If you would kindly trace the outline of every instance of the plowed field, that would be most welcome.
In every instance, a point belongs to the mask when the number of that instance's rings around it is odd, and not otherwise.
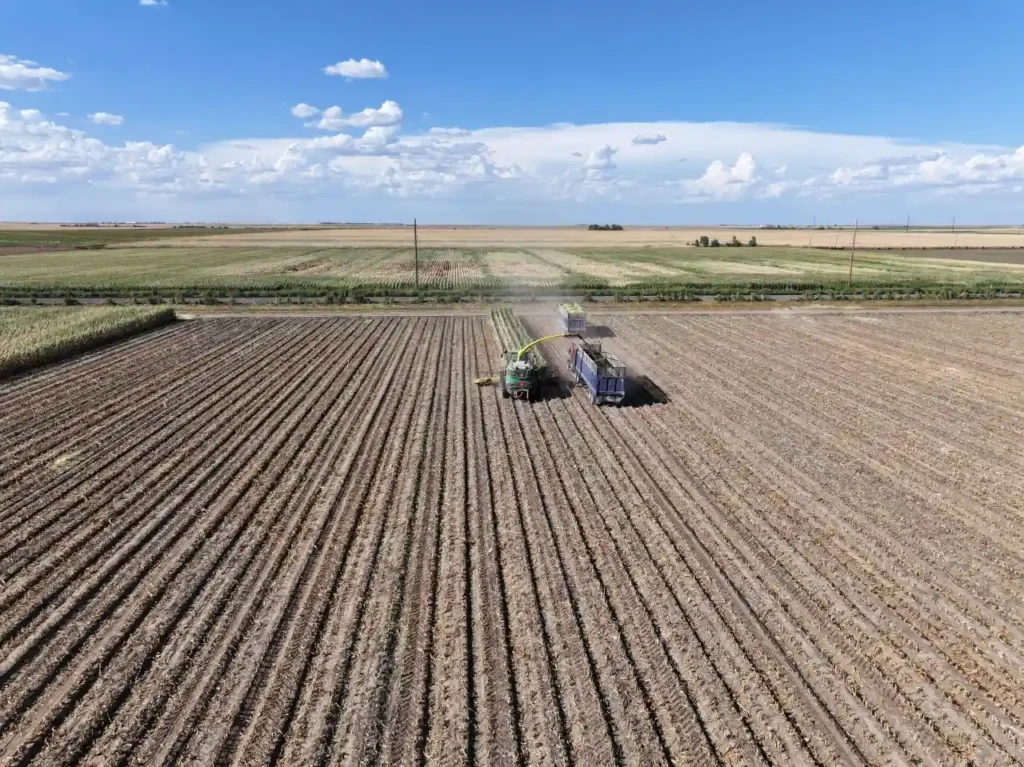
[[[668,404],[599,409],[564,387],[533,404],[508,402],[471,378],[493,373],[499,350],[485,317],[218,319],[179,324],[0,386],[0,764],[660,764],[1009,764],[1024,759],[1024,323],[1022,315],[878,315],[866,316],[662,316],[593,318],[605,345],[668,394]],[[545,353],[561,365],[558,343]]]

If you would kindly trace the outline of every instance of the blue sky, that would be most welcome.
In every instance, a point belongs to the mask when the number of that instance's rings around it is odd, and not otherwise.
[[[606,219],[631,223],[752,223],[818,220],[960,220],[1014,223],[1024,220],[1024,107],[1021,102],[1024,5],[1014,0],[919,4],[868,1],[854,4],[729,2],[703,3],[374,3],[160,0],[5,0],[0,11],[0,219],[154,218],[281,221],[429,219],[473,223],[572,223]],[[326,67],[352,60],[356,77],[326,74]]]

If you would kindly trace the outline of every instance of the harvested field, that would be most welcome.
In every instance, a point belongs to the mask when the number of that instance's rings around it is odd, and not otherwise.
[[[628,764],[1007,764],[1024,760],[1024,456],[1024,318],[1020,315],[607,316],[590,322],[609,331],[601,342],[669,394],[669,405],[593,408],[581,391],[526,405],[470,382],[491,372],[500,351],[486,317],[219,319],[181,323],[8,383],[0,394],[0,764],[322,764],[335,763]],[[544,352],[562,364],[561,340]]]
[[[482,248],[487,249],[522,248],[582,248],[647,247],[664,248],[687,247],[702,234],[728,243],[734,235],[745,243],[754,235],[762,245],[812,247],[851,247],[855,227],[850,226],[839,229],[794,228],[790,229],[762,229],[758,227],[698,226],[627,226],[624,231],[590,231],[585,227],[419,226],[420,247]],[[210,247],[229,244],[250,247],[266,246],[367,247],[406,246],[412,237],[412,226],[355,226],[351,227],[310,227],[248,232],[229,232],[212,237],[198,236],[172,240],[175,245]],[[912,228],[906,233],[902,228],[879,230],[861,228],[857,235],[857,247],[878,248],[1024,247],[1024,228],[1014,228],[917,228]]]

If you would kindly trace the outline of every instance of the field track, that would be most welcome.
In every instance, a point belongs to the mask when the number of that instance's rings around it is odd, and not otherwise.
[[[1024,315],[920,314],[832,316],[608,315],[592,319],[608,348],[668,393],[668,404],[596,409],[583,394],[561,386],[538,404],[512,403],[471,380],[494,372],[500,352],[485,316],[229,318],[187,321],[0,385],[0,765],[47,764],[818,764],[1013,764],[1024,757]],[[564,340],[545,349],[549,362],[563,364]],[[530,318],[532,332],[554,333],[554,323]]]

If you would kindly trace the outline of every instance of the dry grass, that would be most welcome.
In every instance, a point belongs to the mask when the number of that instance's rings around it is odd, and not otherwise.
[[[629,227],[622,232],[590,231],[582,227],[419,227],[420,247],[525,248],[654,247],[687,247],[702,234],[727,243],[734,235],[745,243],[754,235],[762,245],[828,247],[849,247],[853,238],[853,230],[763,230],[755,228],[702,226],[698,227]],[[383,247],[412,245],[412,227],[354,227],[350,228],[317,228],[216,235],[215,240],[218,246],[277,247],[287,246],[332,247],[369,246]],[[1024,233],[1016,229],[983,229],[952,232],[946,230],[876,231],[868,229],[857,234],[858,247],[875,248],[1024,247]],[[174,246],[211,246],[212,237],[197,236],[174,238]]]

